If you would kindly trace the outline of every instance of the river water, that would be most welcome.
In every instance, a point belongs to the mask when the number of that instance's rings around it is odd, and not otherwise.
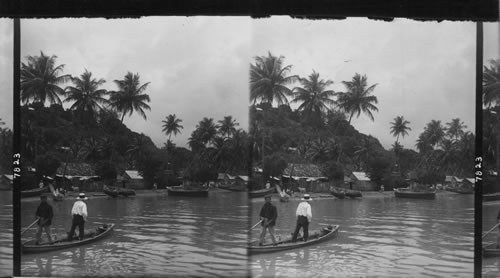
[[[496,218],[498,213],[500,209],[500,201],[494,201],[492,202],[483,202],[482,215],[482,228],[484,234],[497,224]],[[486,258],[482,257],[482,277],[500,277],[500,257],[490,257]],[[496,242],[496,238],[500,230],[496,229],[487,235],[483,238],[484,245],[490,242]]]
[[[340,224],[340,231],[336,238],[326,242],[301,249],[267,254],[251,255],[250,260],[250,268],[253,277],[472,277],[474,269],[474,196],[448,192],[438,193],[435,200],[424,200],[395,198],[393,192],[371,193],[359,200],[325,198],[317,197],[311,202],[313,219],[308,231],[313,232],[328,224]],[[281,203],[275,197],[273,203],[278,207],[278,221],[275,230],[283,239],[295,229],[295,211],[299,201],[293,200],[287,203]],[[252,200],[252,222],[256,224],[263,199]],[[255,229],[252,233],[252,239],[257,239],[260,232]]]
[[[248,209],[247,197],[245,193],[215,191],[209,193],[209,198],[198,198],[167,196],[164,192],[128,198],[112,199],[105,197],[91,197],[87,202],[89,217],[84,229],[92,229],[100,222],[116,224],[112,235],[97,242],[77,248],[38,254],[30,254],[22,255],[21,272],[23,276],[74,276],[93,275],[104,276],[115,275],[124,276],[133,275],[165,277],[178,276],[218,277],[240,277],[248,275],[246,250]],[[54,206],[55,216],[52,226],[52,232],[62,237],[65,231],[69,231],[71,223],[70,211],[73,203],[73,199],[50,203]],[[22,226],[26,227],[33,221],[36,208],[39,203],[37,198],[29,200],[22,199]],[[35,236],[35,228],[23,235],[23,241]]]
[[[13,218],[12,191],[0,191],[0,277],[12,276],[13,274]]]

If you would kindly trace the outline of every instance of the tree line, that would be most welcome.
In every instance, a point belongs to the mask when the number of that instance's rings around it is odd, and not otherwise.
[[[114,80],[116,90],[106,90],[101,87],[107,81],[95,77],[86,69],[81,75],[76,77],[63,73],[64,65],[56,65],[56,55],[48,56],[41,52],[39,56],[28,56],[21,66],[21,134],[24,165],[37,168],[36,179],[40,179],[42,175],[53,175],[61,162],[88,162],[95,166],[97,174],[103,177],[112,179],[118,173],[126,169],[138,169],[149,184],[156,182],[160,185],[176,185],[179,176],[204,182],[216,179],[217,172],[246,173],[246,168],[242,160],[247,156],[247,133],[241,129],[237,128],[238,124],[230,115],[215,123],[212,118],[203,118],[192,133],[188,143],[191,150],[174,145],[170,136],[179,134],[183,128],[181,121],[175,114],[168,114],[162,122],[162,130],[167,136],[166,144],[158,149],[148,136],[131,131],[123,124],[124,116],[137,113],[147,120],[146,112],[151,110],[149,104],[150,98],[146,91],[150,82],[142,83],[139,74],[127,73],[123,79]],[[68,103],[69,109],[63,109],[63,103]]]
[[[417,181],[429,183],[444,180],[444,174],[468,177],[473,175],[472,163],[474,156],[474,134],[465,131],[466,127],[459,118],[453,119],[444,126],[437,120],[430,121],[421,133],[415,146],[418,152],[403,147],[399,142],[399,138],[408,135],[411,130],[410,123],[402,116],[396,116],[389,126],[389,131],[396,139],[390,151],[385,150],[376,138],[359,133],[351,124],[352,119],[363,114],[374,122],[378,101],[375,92],[378,84],[370,84],[366,75],[355,73],[351,80],[341,81],[346,90],[337,92],[329,88],[334,82],[329,79],[321,78],[319,73],[313,70],[306,78],[292,74],[292,65],[285,65],[283,56],[275,56],[269,52],[266,56],[256,56],[250,67],[250,101],[251,133],[254,138],[252,146],[254,156],[254,163],[264,168],[264,176],[273,175],[280,176],[284,168],[290,163],[312,163],[320,165],[324,174],[332,179],[340,180],[351,171],[366,171],[378,183],[404,184],[404,180],[411,176],[416,176]],[[292,110],[291,104],[295,104],[297,108]]]

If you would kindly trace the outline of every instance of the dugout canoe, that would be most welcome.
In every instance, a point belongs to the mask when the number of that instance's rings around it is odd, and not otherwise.
[[[402,198],[423,199],[435,199],[436,193],[435,191],[411,191],[410,189],[406,188],[395,188],[393,190],[396,198]]]
[[[248,194],[250,198],[254,198],[263,197],[268,194],[274,193],[275,189],[274,187],[269,187],[271,188],[266,188],[258,190],[250,191],[249,190]]]
[[[334,196],[340,199],[345,199],[343,198],[348,197],[352,199],[362,197],[362,193],[359,191],[341,188],[332,186],[330,189],[330,193]]]
[[[208,193],[209,189],[207,188],[192,188],[181,186],[170,186],[172,187],[167,187],[167,191],[169,196],[177,196],[196,197],[208,197]]]
[[[303,241],[302,238],[298,238],[296,242],[292,242],[291,236],[284,240],[277,242],[277,245],[273,245],[272,242],[259,246],[258,241],[250,243],[248,247],[249,253],[253,254],[268,253],[288,250],[293,249],[299,249],[308,246],[320,243],[334,238],[338,233],[340,225],[334,225],[332,226],[324,227],[318,231],[313,233],[309,235],[308,241]]]
[[[217,188],[226,190],[236,192],[242,192],[247,191],[247,187],[244,185],[226,184],[222,184],[217,187]]]
[[[483,252],[482,253],[484,257],[496,257],[500,256],[500,249],[497,248],[497,244],[496,243],[493,243],[489,244],[485,245],[487,246],[483,246],[482,250]]]
[[[110,197],[114,198],[118,197],[118,191],[116,190],[114,190],[110,188],[105,185],[103,187],[103,192]]]
[[[97,227],[96,227],[95,231],[85,233],[83,240],[79,240],[75,237],[70,241],[66,238],[57,240],[50,244],[48,242],[42,243],[38,245],[35,244],[36,240],[30,240],[22,244],[22,253],[36,253],[53,251],[63,249],[72,248],[78,246],[86,245],[104,238],[109,235],[110,235],[115,225],[113,224],[103,224]]]
[[[34,197],[39,196],[43,193],[48,192],[48,188],[47,186],[43,186],[45,187],[28,190],[25,190],[20,192],[21,194],[21,198],[30,197]]]
[[[339,199],[344,199],[346,196],[345,191],[339,189],[334,187],[333,187],[329,189],[331,190],[330,191],[331,195],[332,195]]]
[[[134,190],[126,189],[120,189],[112,187],[109,187],[105,185],[103,187],[103,192],[107,195],[113,198],[115,198],[119,196],[122,196],[127,197],[136,195]]]

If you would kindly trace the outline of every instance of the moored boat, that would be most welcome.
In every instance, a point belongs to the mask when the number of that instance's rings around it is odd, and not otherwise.
[[[334,196],[340,199],[345,199],[343,198],[348,197],[352,199],[362,197],[362,193],[359,191],[342,188],[332,186],[331,188],[330,186],[330,193]]]
[[[209,189],[207,188],[195,188],[180,186],[170,186],[172,187],[167,187],[167,191],[169,196],[178,196],[197,197],[208,197],[208,193]]]
[[[118,196],[118,192],[115,188],[114,190],[110,188],[105,185],[103,187],[103,192],[107,195],[113,198],[119,197]]]
[[[39,196],[43,193],[48,192],[48,188],[47,186],[43,186],[45,187],[28,190],[25,190],[20,192],[21,194],[21,198],[30,197],[34,197]]]
[[[35,253],[52,251],[57,250],[70,248],[87,244],[94,242],[103,238],[109,235],[112,231],[114,227],[114,224],[103,224],[96,228],[96,230],[85,234],[83,240],[79,240],[75,238],[73,240],[69,240],[66,238],[54,241],[51,245],[47,242],[36,245],[36,240],[30,240],[22,244],[22,253]]]
[[[483,202],[488,201],[495,201],[500,200],[500,192],[495,193],[483,194],[482,198],[483,200]]]
[[[292,242],[291,236],[284,240],[280,241],[279,240],[275,246],[272,242],[264,244],[260,247],[257,242],[253,242],[248,246],[248,250],[251,254],[268,253],[300,248],[320,243],[331,239],[335,237],[338,233],[340,225],[332,225],[334,226],[325,227],[321,229],[317,232],[311,233],[307,241],[303,241],[302,238],[298,238],[296,242]]]
[[[435,199],[436,193],[435,191],[413,191],[407,188],[394,188],[395,197],[399,198],[403,198],[424,199]]]
[[[127,197],[136,195],[134,190],[126,189],[120,189],[112,187],[109,187],[105,185],[103,187],[103,192],[107,195],[113,198],[115,198],[119,196],[122,196]]]
[[[275,189],[274,187],[269,187],[271,188],[266,188],[258,190],[250,191],[249,190],[248,194],[250,198],[254,198],[263,197],[268,194],[274,193]]]
[[[346,195],[345,196],[345,191],[339,189],[335,187],[331,187],[330,189],[330,193],[334,196],[339,199],[344,199]]]
[[[245,186],[238,185],[232,184],[220,184],[222,185],[218,185],[217,189],[218,188],[230,191],[238,192],[242,192],[247,191],[247,187]]]
[[[124,196],[127,197],[131,196],[135,196],[136,194],[134,190],[129,190],[131,189],[127,190],[122,189],[118,190],[118,195]]]

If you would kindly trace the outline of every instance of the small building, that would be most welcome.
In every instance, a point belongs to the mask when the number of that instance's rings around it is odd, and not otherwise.
[[[318,165],[312,164],[301,164],[289,163],[283,172],[282,177],[283,185],[284,189],[290,189],[294,191],[300,191],[299,187],[304,189],[308,192],[328,192],[329,186],[324,182],[328,181],[328,178],[324,176],[320,169]]]
[[[125,170],[123,175],[123,179],[121,187],[131,189],[145,189],[146,187],[144,180],[144,179],[139,173],[137,170]]]
[[[249,179],[249,177],[244,175],[237,175],[239,176],[235,176],[234,179],[235,185],[243,186],[247,186]]]
[[[86,163],[62,163],[56,171],[55,178],[55,188],[60,187],[66,190],[83,191],[98,191],[102,190],[102,184],[103,183],[99,182],[100,177],[95,174],[95,170],[90,164]]]
[[[371,180],[368,175],[364,172],[352,172],[350,176],[349,177],[349,188],[353,190],[366,191],[373,191],[377,190],[377,187],[375,183],[371,181]]]

